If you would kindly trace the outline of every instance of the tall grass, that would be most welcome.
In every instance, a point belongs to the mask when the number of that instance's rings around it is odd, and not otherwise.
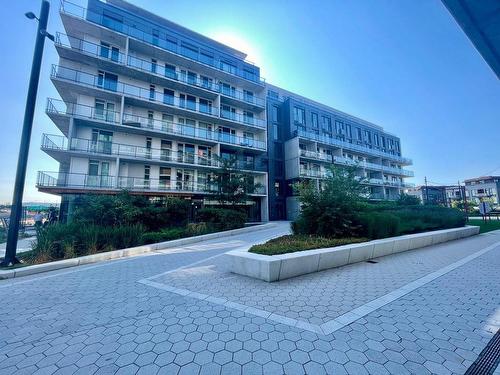
[[[72,223],[70,224],[60,224],[52,225],[42,229],[37,233],[37,237],[32,246],[32,251],[22,254],[21,257],[31,263],[42,263],[55,260],[64,259],[135,246],[141,244],[141,238],[145,231],[143,226],[139,225],[135,225],[111,227],[104,227],[93,225],[84,225]]]

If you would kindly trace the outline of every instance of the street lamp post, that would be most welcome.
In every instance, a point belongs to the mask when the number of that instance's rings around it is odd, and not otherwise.
[[[17,167],[11,211],[5,257],[0,266],[11,266],[19,262],[16,256],[18,238],[19,224],[22,212],[22,203],[30,141],[32,129],[35,107],[45,39],[47,37],[53,41],[54,37],[46,31],[48,20],[50,4],[47,0],[43,0],[41,6],[39,17],[30,11],[24,15],[30,19],[36,19],[38,23],[34,53],[28,90],[22,131],[20,148]]]

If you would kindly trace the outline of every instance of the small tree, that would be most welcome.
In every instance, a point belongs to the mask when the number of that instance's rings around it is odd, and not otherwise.
[[[253,193],[262,186],[253,182],[253,177],[247,173],[242,173],[237,167],[237,161],[236,157],[232,157],[229,159],[219,158],[220,168],[212,170],[211,188],[207,189],[211,192],[214,192],[214,199],[223,207],[236,209],[243,204],[245,204],[249,198],[249,194]]]
[[[357,166],[339,167],[331,165],[329,169],[328,177],[322,181],[320,190],[309,181],[303,181],[295,186],[299,194],[299,199],[301,206],[301,211],[298,218],[292,225],[293,231],[298,234],[314,234],[327,237],[347,237],[356,235],[359,230],[358,219],[361,204],[366,200],[366,187],[362,185],[363,179],[356,175]]]

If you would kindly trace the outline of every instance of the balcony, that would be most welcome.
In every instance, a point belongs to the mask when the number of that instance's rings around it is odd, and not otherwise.
[[[210,56],[189,50],[168,41],[164,38],[150,34],[103,15],[94,12],[71,2],[62,0],[60,8],[61,13],[101,26],[130,37],[147,44],[161,49],[169,53],[182,58],[182,59],[206,66],[219,72],[237,77],[256,85],[263,86],[266,82],[256,73],[227,64],[222,61]],[[249,62],[245,61],[246,64],[254,65]]]
[[[413,177],[414,175],[413,171],[406,170],[401,168],[397,168],[363,161],[356,161],[352,159],[344,157],[334,156],[333,159],[335,163],[343,165],[357,166],[360,168],[364,168],[374,170],[382,171],[397,175],[401,175],[407,177]]]
[[[217,168],[221,167],[222,163],[219,156],[202,155],[180,151],[173,151],[170,149],[164,149],[150,148],[132,145],[103,141],[95,141],[79,138],[72,138],[70,143],[66,137],[55,135],[43,134],[41,147],[45,152],[57,151],[61,152],[66,151],[104,156],[105,157],[118,157],[129,160],[138,160],[148,162],[152,161],[164,164],[175,165],[184,165]],[[254,162],[240,160],[236,160],[235,167],[239,169],[243,169],[251,171],[255,171],[266,172],[266,167]]]
[[[51,192],[57,194],[73,192],[85,193],[91,191],[117,192],[123,190],[143,194],[167,193],[202,194],[215,194],[217,187],[209,183],[200,183],[189,181],[170,181],[166,179],[147,179],[135,177],[121,176],[93,175],[74,173],[38,171],[36,186],[42,191]],[[265,187],[257,187],[252,195],[265,195],[266,191]]]
[[[246,126],[262,129],[266,129],[266,121],[259,119],[232,113],[229,114],[222,110],[219,116],[219,110],[215,108],[207,101],[208,104],[202,103],[195,100],[189,100],[189,95],[184,97],[172,95],[149,89],[129,84],[104,76],[98,76],[78,70],[61,66],[52,65],[51,78],[62,80],[84,86],[93,89],[102,90],[114,94],[140,100],[143,105],[146,100],[149,106],[152,104],[160,106],[161,110],[165,107],[179,109],[183,112],[187,112],[199,114],[211,121],[215,119],[226,120]]]
[[[299,137],[313,141],[319,142],[324,144],[331,145],[341,148],[366,154],[377,156],[385,159],[389,159],[394,160],[402,164],[407,165],[411,165],[412,163],[411,159],[406,158],[396,155],[388,153],[383,152],[379,150],[373,149],[359,145],[353,144],[348,142],[333,138],[327,137],[317,134],[315,134],[301,130],[295,130],[294,134]]]
[[[330,164],[333,160],[333,156],[323,153],[306,150],[301,149],[300,152],[300,156],[305,158],[317,160],[321,161],[330,162]]]
[[[58,99],[48,98],[47,103],[46,112],[55,122],[57,117],[62,116],[72,116],[79,119],[109,124],[111,130],[118,130],[114,127],[123,125],[123,131],[128,131],[136,129],[142,129],[145,131],[154,131],[161,135],[165,134],[184,138],[200,140],[214,144],[219,143],[262,151],[266,150],[266,142],[245,137],[241,137],[207,129],[162,120],[154,119],[136,115],[124,113],[122,121],[120,123],[120,112],[108,110],[74,103],[66,103]]]
[[[265,100],[257,96],[248,94],[240,90],[227,90],[221,85],[210,80],[201,78],[197,76],[195,77],[168,69],[163,65],[153,64],[150,60],[146,60],[130,55],[127,56],[121,52],[112,50],[110,47],[100,45],[72,36],[60,33],[56,33],[56,46],[64,47],[70,51],[76,51],[96,58],[105,60],[140,71],[148,75],[153,75],[171,82],[178,82],[193,88],[211,91],[215,94],[220,94],[252,106],[261,109],[265,108]]]
[[[317,170],[302,168],[303,167],[299,168],[299,175],[300,177],[311,178],[317,178],[322,179],[327,178],[327,173],[320,170]]]

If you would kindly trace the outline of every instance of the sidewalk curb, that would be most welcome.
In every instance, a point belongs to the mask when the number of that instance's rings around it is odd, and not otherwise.
[[[232,236],[246,233],[258,230],[268,229],[278,225],[275,223],[267,223],[247,227],[186,238],[152,244],[117,250],[90,255],[30,266],[20,268],[11,270],[0,270],[0,280],[10,279],[20,277],[61,269],[122,258],[126,258],[153,252],[157,250],[161,250],[200,242],[228,236]]]

